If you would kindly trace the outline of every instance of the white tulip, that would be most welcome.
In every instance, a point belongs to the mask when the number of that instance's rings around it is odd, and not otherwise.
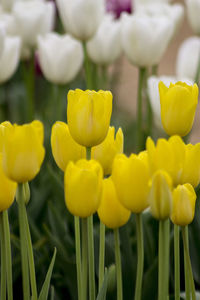
[[[182,77],[162,76],[158,77],[154,76],[152,76],[148,78],[147,84],[147,88],[148,94],[150,101],[154,117],[154,122],[157,128],[164,130],[162,124],[161,120],[160,105],[160,98],[158,85],[160,81],[164,81],[163,82],[168,88],[170,85],[170,83],[176,83],[177,81],[181,81],[185,82],[190,85],[194,84],[193,83],[190,79]]]
[[[123,15],[122,22],[122,28],[121,32],[122,46],[124,51],[130,62],[137,66],[142,67],[146,67],[156,65],[159,63],[172,37],[174,30],[174,26],[170,19],[161,16],[161,17],[148,16],[144,14],[134,15]]]
[[[171,5],[163,2],[163,3],[156,2],[154,3],[144,5],[140,5],[137,10],[136,13],[143,13],[148,15],[157,17],[162,16],[164,16],[171,20],[174,24],[174,35],[175,35],[179,28],[183,19],[184,15],[184,9],[183,5],[179,4],[175,4]]]
[[[116,20],[110,15],[106,15],[103,20],[98,29],[95,35],[87,44],[87,48],[88,54],[92,61],[98,64],[103,65],[107,65],[113,63],[120,55],[122,51],[120,39],[120,21]]]
[[[0,3],[5,11],[11,11],[14,1],[15,0],[0,0]]]
[[[172,1],[170,0],[132,0],[132,7],[136,10],[142,5],[151,5],[155,3],[157,4],[162,3],[168,3]]]
[[[6,13],[1,13],[0,11],[0,26],[3,26],[5,29],[7,35],[16,35],[16,25],[14,16],[10,14]]]
[[[22,39],[23,44],[23,48],[27,51],[34,47],[35,47],[38,35],[43,35],[51,31],[54,23],[54,18],[55,6],[53,3],[36,0],[30,1],[18,1],[14,3],[13,10],[13,14],[15,18],[16,24],[17,33]]]
[[[105,10],[105,0],[56,0],[57,5],[60,16],[65,30],[71,34],[78,39],[83,40],[88,40],[93,37],[99,25],[103,18]]]
[[[191,26],[195,34],[196,34],[200,35],[200,0],[186,0],[187,12],[188,18]]]
[[[43,73],[47,80],[56,84],[66,84],[74,79],[81,68],[83,61],[84,56],[82,46],[80,42],[68,35],[64,35],[62,36],[56,33],[50,33],[45,36],[38,37],[38,52],[39,62]]]
[[[2,54],[4,45],[5,37],[5,27],[0,24],[0,57]]]
[[[178,53],[176,65],[176,72],[178,76],[183,76],[193,79],[191,80],[195,80],[196,72],[197,74],[197,69],[199,64],[200,54],[200,37],[190,37],[183,42],[180,47]]]
[[[0,57],[0,83],[2,83],[6,81],[11,78],[14,73],[15,72],[19,62],[20,54],[21,41],[19,37],[7,37],[7,35],[4,41],[3,51]]]

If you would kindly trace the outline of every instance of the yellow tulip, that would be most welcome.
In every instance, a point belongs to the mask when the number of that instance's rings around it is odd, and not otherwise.
[[[169,88],[165,86],[163,82],[160,82],[159,85],[160,98],[161,110],[161,118],[164,129],[168,135],[178,135],[183,136],[187,135],[190,131],[192,127],[198,101],[198,87],[195,83],[193,86],[186,85],[188,84],[182,82],[178,82],[175,84],[171,83]]]
[[[3,170],[2,165],[2,153],[0,153],[0,212],[1,212],[9,208],[12,204],[14,200],[16,192],[17,186],[16,182],[14,182],[9,179],[8,179]]]
[[[0,152],[2,152],[3,148],[3,143],[5,131],[7,128],[11,128],[12,126],[12,124],[8,121],[4,121],[6,122],[2,122],[0,125]]]
[[[58,121],[54,124],[52,128],[51,139],[51,144],[53,156],[59,168],[63,171],[65,171],[66,167],[70,160],[75,162],[80,159],[86,157],[86,151],[85,147],[81,146],[77,143],[74,140],[71,136],[68,126],[66,123]]]
[[[92,158],[98,161],[99,161],[102,166],[104,171],[104,175],[110,175],[112,171],[112,165],[114,158],[117,154],[123,153],[123,145],[124,139],[122,131],[120,127],[117,132],[115,138],[115,129],[114,127],[110,127],[107,135],[104,141],[100,144],[99,145],[92,148]]]
[[[76,91],[70,90],[68,94],[68,101],[67,116],[70,133],[76,142],[86,147],[92,147],[102,143],[106,136],[109,128],[111,115],[112,111],[112,93],[108,91],[103,91],[101,90],[97,92],[89,90],[83,91],[79,89],[74,90]]]
[[[22,125],[14,125],[6,128],[4,132],[3,145],[3,168],[5,173],[7,177],[16,182],[21,183],[29,181],[33,179],[37,175],[39,171],[45,155],[45,150],[43,146],[43,142],[44,136],[42,123],[38,121],[31,122],[33,123]]]
[[[152,179],[150,190],[148,198],[149,203],[152,215],[157,219],[162,220],[166,219],[166,218],[170,217],[172,204],[172,191],[171,193],[172,185],[172,180],[170,176],[165,171],[159,170],[153,175]]]
[[[171,218],[172,222],[177,225],[181,226],[185,226],[189,224],[193,221],[195,211],[196,195],[196,194],[192,185],[188,184],[183,184],[185,185],[178,185],[176,189],[174,189],[173,194],[173,202]]]
[[[183,171],[182,171],[180,183],[182,184],[186,183],[190,183],[195,189],[200,182],[200,143],[199,143],[195,145],[190,144],[186,145],[186,153],[184,162],[183,167]]]
[[[184,143],[179,136],[173,136],[168,139],[170,140],[162,139],[158,139],[156,146],[151,138],[147,139],[146,147],[147,151],[150,171],[151,175],[153,175],[155,171],[159,170],[163,170],[167,172],[172,178],[174,185],[180,184],[181,179],[181,175],[183,171],[183,167],[185,159],[186,148]]]
[[[103,171],[101,165],[96,161],[92,160],[88,161],[83,159],[74,164],[71,160],[68,165],[65,171],[64,181],[65,195],[65,199],[66,205],[71,214],[84,218],[91,216],[92,214],[96,212],[99,206],[101,197],[102,189],[103,175]]]
[[[121,205],[121,204],[118,199],[114,183],[111,178],[104,179],[103,183],[103,187],[101,200],[100,205],[97,212],[100,219],[102,223],[106,225],[108,227],[113,229],[118,228],[126,224],[128,221],[130,217],[131,212]]]
[[[138,155],[132,154],[129,158],[122,154],[120,154],[115,157],[113,164],[112,174],[112,178],[116,188],[117,193],[119,200],[123,206],[130,210],[134,213],[139,213],[148,207],[148,200],[147,198],[149,189],[148,185],[149,177],[148,169],[146,163]]]

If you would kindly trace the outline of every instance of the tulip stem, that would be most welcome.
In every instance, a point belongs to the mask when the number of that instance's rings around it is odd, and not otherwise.
[[[77,276],[78,294],[78,299],[81,300],[83,296],[82,291],[81,271],[81,254],[80,237],[80,222],[79,217],[75,216],[74,218],[75,230],[75,235],[76,253],[76,262]]]
[[[179,226],[175,224],[174,225],[174,263],[175,281],[175,300],[180,300],[180,249],[179,232]]]
[[[83,300],[87,300],[87,294],[88,276],[88,258],[87,251],[88,253],[87,242],[87,219],[83,218],[82,219],[82,282],[83,296]]]
[[[10,234],[10,230],[9,225],[8,214],[7,210],[6,210],[2,212],[3,222],[4,237],[5,243],[5,249],[6,263],[6,267],[7,285],[7,290],[8,300],[12,300],[13,299],[13,295],[12,278],[12,257],[11,253]]]
[[[189,246],[187,241],[188,239],[188,230],[187,226],[183,226],[182,229],[182,234],[184,250],[186,266],[188,274],[189,281],[190,287],[192,298],[192,300],[196,300],[195,289],[194,281],[193,276],[192,268],[190,259],[189,250]]]
[[[197,70],[195,77],[195,81],[197,85],[199,84],[200,76],[200,54],[199,52],[199,56]]]
[[[184,265],[185,281],[185,288],[186,300],[190,300],[190,288],[189,277],[187,265],[186,256],[185,250],[184,252]],[[189,244],[188,237],[188,228],[186,225],[186,232],[187,230],[186,236],[187,234],[186,241],[187,245]]]
[[[88,250],[89,268],[89,280],[90,300],[94,300],[96,299],[95,292],[95,275],[94,258],[94,244],[93,227],[93,216],[91,216],[87,218],[88,234]]]
[[[3,214],[1,211],[0,216],[0,229],[1,247],[1,297],[0,299],[2,300],[6,300],[6,257],[5,244],[5,240],[3,226]]]
[[[24,213],[25,207],[24,203],[23,190],[23,184],[19,184],[18,186],[17,197],[18,206],[19,218],[20,239],[21,256],[22,270],[23,289],[23,293],[24,299],[30,300],[30,284],[29,277],[28,258],[27,248],[26,235],[26,229],[24,217]]]
[[[158,74],[158,65],[154,65],[153,67],[152,65],[152,74],[153,76],[157,76]]]
[[[84,40],[83,44],[84,56],[84,63],[85,69],[86,81],[87,89],[92,89],[92,83],[91,70],[91,66],[87,51],[86,43]]]
[[[137,214],[136,215],[136,223],[137,241],[137,274],[136,279],[135,296],[134,300],[139,300],[141,299],[142,289],[143,269],[144,265],[144,255],[143,236],[143,230],[142,217],[141,213]]]
[[[117,228],[118,229],[114,229],[114,233],[115,247],[115,260],[116,264],[117,280],[117,300],[122,300],[123,298],[122,278],[121,261],[120,246],[119,229]]]
[[[91,147],[86,147],[86,159],[89,160],[91,159]]]
[[[146,69],[144,68],[139,68],[139,72],[138,87],[137,105],[137,149],[138,153],[141,149],[142,147],[142,137],[143,139],[142,132],[142,103],[143,93],[142,95],[144,84],[145,79],[145,75]]]
[[[105,226],[100,220],[100,233],[99,256],[99,287],[98,285],[99,291],[100,291],[103,281],[104,277],[104,273],[105,257]]]
[[[63,91],[62,86],[57,84],[53,84],[53,99],[52,114],[52,121],[61,121],[63,120],[62,116],[63,110],[63,103],[62,99]]]

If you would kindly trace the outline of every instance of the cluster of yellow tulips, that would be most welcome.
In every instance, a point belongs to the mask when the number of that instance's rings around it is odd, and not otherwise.
[[[179,225],[182,229],[185,260],[185,276],[186,296],[196,299],[188,246],[188,235],[187,226],[194,219],[196,196],[195,189],[200,182],[200,143],[195,145],[185,144],[181,137],[186,135],[191,130],[198,100],[198,88],[196,84],[190,86],[180,82],[173,84],[168,88],[161,82],[159,86],[161,107],[161,116],[164,129],[171,137],[167,139],[159,139],[156,144],[149,136],[146,143],[146,149],[138,154],[132,154],[128,157],[123,154],[123,144],[124,140],[121,128],[115,133],[115,128],[109,126],[112,112],[112,94],[108,91],[75,90],[68,93],[68,101],[67,116],[68,124],[58,121],[52,126],[51,143],[53,156],[58,166],[64,173],[65,202],[70,213],[74,215],[75,225],[76,255],[78,294],[79,300],[91,299],[96,299],[95,269],[94,258],[93,214],[97,212],[100,220],[99,282],[98,286],[99,294],[105,293],[107,271],[104,266],[105,244],[105,226],[114,230],[117,283],[117,299],[121,300],[123,296],[121,266],[119,233],[118,228],[126,224],[133,212],[136,217],[136,226],[138,250],[138,257],[137,276],[135,288],[135,300],[141,300],[144,257],[143,242],[142,212],[149,208],[153,216],[159,220],[159,263],[158,294],[159,300],[167,300],[169,286],[169,218],[174,224],[175,268],[175,298],[180,300],[179,239]],[[45,155],[45,150],[43,145],[44,135],[43,125],[39,120],[21,126],[7,122],[0,124],[0,184],[1,188],[0,205],[2,220],[1,230],[3,230],[5,238],[9,238],[8,221],[6,211],[14,200],[16,192],[19,211],[21,250],[24,299],[45,299],[43,288],[38,298],[33,253],[30,233],[25,206],[31,196],[27,182],[31,180],[38,174]],[[5,286],[3,290],[1,300],[6,299],[6,294],[12,295],[12,275],[10,246],[0,251],[5,251],[6,271]],[[51,273],[55,257],[55,252],[50,267]],[[80,219],[81,217],[82,236],[80,234]],[[50,276],[44,284],[48,287]]]

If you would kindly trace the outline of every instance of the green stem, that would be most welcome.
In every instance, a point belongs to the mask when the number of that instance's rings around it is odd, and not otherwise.
[[[26,227],[24,217],[24,212],[25,208],[24,201],[24,197],[23,184],[19,184],[18,186],[17,197],[18,206],[19,218],[20,239],[21,258],[22,268],[22,273],[23,289],[23,293],[24,299],[30,300],[30,286],[28,258],[27,248],[26,231]]]
[[[152,75],[157,76],[158,74],[158,65],[154,65],[153,67],[152,65]]]
[[[81,300],[83,296],[82,291],[81,271],[81,254],[80,237],[80,226],[79,217],[75,216],[74,218],[75,230],[75,235],[76,253],[76,262],[77,276],[78,294],[78,299]]]
[[[107,70],[107,66],[103,66],[101,67],[102,81],[102,87],[101,88],[105,90],[107,89],[108,83],[108,77]]]
[[[165,271],[164,266],[165,268],[165,263],[164,258],[165,260],[164,254],[165,250],[164,248],[165,244],[164,235],[164,222],[165,221],[161,220],[159,222],[159,250],[158,261],[159,259],[158,266],[158,300],[166,300],[165,290],[164,286]]]
[[[95,275],[94,258],[94,245],[93,228],[93,216],[91,216],[87,218],[88,234],[88,251],[89,269],[89,282],[90,300],[95,300]]]
[[[91,66],[87,51],[86,42],[83,42],[84,56],[84,63],[85,69],[86,79],[87,89],[92,89],[92,77]]]
[[[198,86],[200,79],[200,52],[199,54],[199,58],[198,62],[197,71],[195,77],[195,81]]]
[[[88,258],[87,251],[88,253],[87,242],[87,219],[82,219],[82,280],[83,296],[83,300],[87,300],[87,295],[88,277]]]
[[[98,290],[100,291],[104,278],[104,273],[105,257],[105,226],[100,220],[100,233],[99,256],[99,283]]]
[[[57,84],[53,84],[52,87],[53,87],[53,91],[52,96],[53,94],[52,116],[52,121],[62,121],[63,119],[62,112],[63,114],[63,103],[62,99],[63,91],[62,86]]]
[[[169,295],[169,273],[170,255],[170,223],[169,219],[166,219],[164,222],[164,257],[164,264],[165,262],[164,271],[165,269],[164,276],[165,274],[164,283],[166,299],[168,299]]]
[[[12,276],[12,257],[11,252],[10,233],[10,229],[9,225],[8,214],[7,210],[6,210],[2,212],[3,216],[3,225],[5,244],[6,263],[6,271],[7,281],[7,288],[8,300],[12,300],[13,299],[13,295]]]
[[[144,255],[143,236],[143,232],[142,215],[140,214],[136,214],[136,223],[137,241],[137,253],[138,257],[137,264],[137,275],[136,279],[135,296],[135,300],[139,300],[141,299],[142,289],[143,269],[144,267]]]
[[[193,276],[192,268],[190,259],[189,250],[189,246],[187,241],[188,237],[188,233],[187,226],[183,226],[185,227],[182,227],[182,236],[183,240],[184,250],[186,261],[186,265],[188,272],[190,286],[192,298],[192,300],[196,300],[195,289],[194,281]]]
[[[187,265],[186,254],[185,250],[184,253],[184,265],[185,281],[185,288],[186,300],[190,300],[190,288],[189,277]],[[186,241],[187,245],[189,245],[188,236],[188,228],[186,225]]]
[[[144,68],[140,68],[139,71],[138,88],[137,105],[137,151],[140,151],[142,147],[142,111],[142,101],[143,95],[142,93],[145,79],[145,75],[146,69]]]
[[[5,244],[5,240],[3,226],[3,214],[1,211],[0,216],[0,229],[1,247],[1,300],[6,300],[6,259]]]
[[[174,263],[175,281],[175,300],[180,300],[180,249],[179,232],[179,226],[175,224],[174,225]]]
[[[123,298],[122,278],[121,262],[120,245],[119,233],[119,229],[114,229],[114,233],[115,247],[115,259],[116,263],[117,281],[117,300],[122,300]]]
[[[91,147],[86,147],[86,159],[89,160],[91,159]]]

